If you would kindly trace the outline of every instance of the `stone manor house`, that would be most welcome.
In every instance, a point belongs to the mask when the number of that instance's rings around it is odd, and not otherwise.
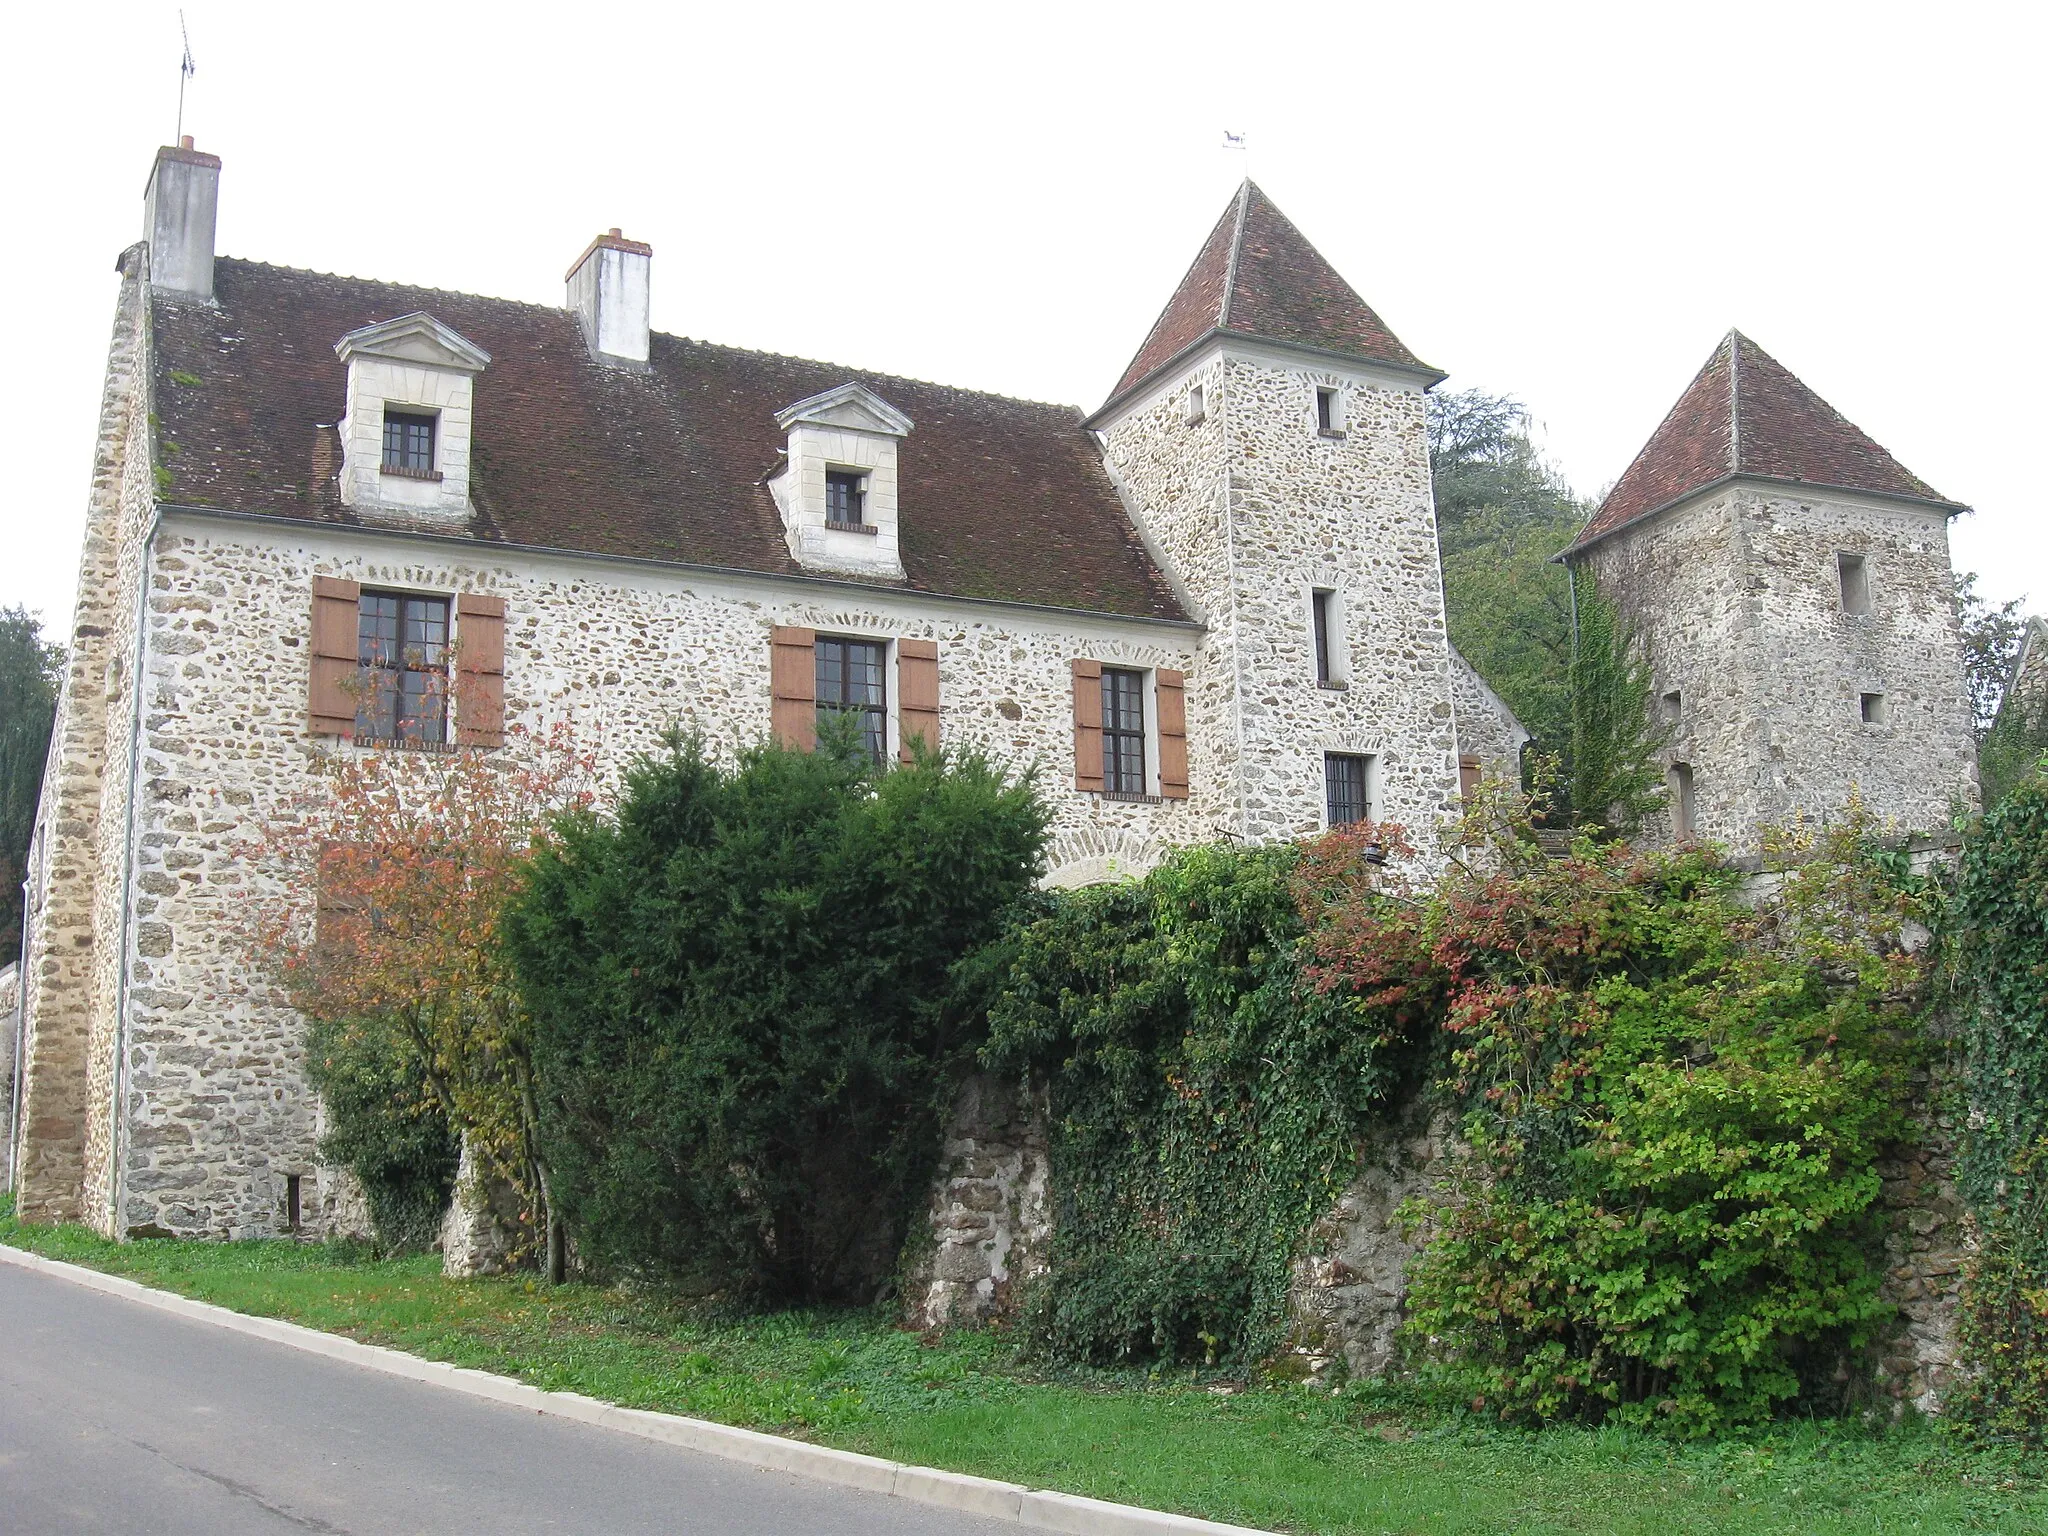
[[[1053,882],[1078,883],[1143,870],[1168,846],[1206,838],[1288,839],[1370,815],[1431,835],[1483,774],[1513,774],[1525,731],[1447,643],[1423,404],[1442,374],[1418,360],[1255,185],[1241,186],[1106,401],[1091,413],[649,332],[650,248],[611,230],[574,260],[559,309],[320,274],[214,254],[221,161],[185,143],[159,150],[146,190],[144,238],[124,252],[68,666],[31,857],[13,1122],[20,1210],[26,1218],[227,1237],[336,1227],[344,1182],[315,1159],[320,1109],[302,1074],[300,1021],[249,994],[230,930],[238,843],[336,754],[519,750],[519,730],[568,721],[612,770],[677,721],[717,742],[811,741],[820,712],[852,714],[879,759],[924,740],[1041,765],[1054,807]],[[1638,614],[1674,724],[1675,829],[1742,843],[1763,819],[1840,805],[1855,783],[1882,813],[1927,826],[1970,779],[1970,740],[1947,582],[1946,503],[1745,340],[1728,339],[1568,554]]]

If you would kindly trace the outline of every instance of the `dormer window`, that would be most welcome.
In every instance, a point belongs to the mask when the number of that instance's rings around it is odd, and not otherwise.
[[[384,415],[382,467],[383,472],[425,478],[433,473],[436,418],[432,415],[394,411],[387,408]]]
[[[828,470],[825,477],[826,495],[826,520],[828,526],[855,528],[864,526],[865,475],[849,470]]]
[[[910,419],[863,384],[849,382],[791,405],[776,413],[777,424],[789,435],[782,461],[764,480],[781,515],[790,554],[804,569],[899,580],[904,576],[898,541],[899,443],[913,430]]]
[[[341,338],[335,349],[347,371],[346,410],[338,426],[341,454],[339,485],[342,503],[374,521],[382,517],[414,526],[465,530],[471,518],[470,479],[475,377],[490,363],[489,354],[432,316],[417,311],[356,330]]]

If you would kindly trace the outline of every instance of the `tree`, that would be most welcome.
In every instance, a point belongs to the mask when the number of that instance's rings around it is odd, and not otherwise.
[[[1565,763],[1565,785],[1572,817],[1579,826],[1599,828],[1612,837],[1631,837],[1663,802],[1663,778],[1659,758],[1670,737],[1669,727],[1653,721],[1650,706],[1654,685],[1650,668],[1616,607],[1597,592],[1589,580],[1579,584],[1576,644],[1570,672],[1571,737]]]
[[[0,610],[0,967],[19,950],[21,939],[21,891],[57,702],[64,655],[63,647],[43,641],[38,618],[20,606]]]
[[[680,735],[630,769],[615,812],[567,814],[535,856],[507,923],[507,946],[534,1034],[542,1149],[581,1257],[604,1267],[678,1279],[773,1303],[872,1299],[893,1273],[913,1202],[924,1192],[940,1148],[941,1117],[986,1028],[959,985],[961,962],[999,931],[1005,913],[1033,887],[1046,839],[1046,813],[1029,781],[1012,781],[979,756],[920,754],[912,764],[878,772],[848,733],[826,729],[816,753],[754,746],[728,767]]]
[[[1955,591],[1966,683],[1968,687],[1977,737],[1981,743],[1990,733],[1998,717],[2003,696],[2024,638],[2027,622],[2018,598],[1994,606],[1975,591],[1976,572],[1955,576]]]
[[[427,1170],[408,1157],[407,1145],[428,1161],[447,1154],[431,1133],[434,1114],[463,1139],[487,1181],[510,1186],[519,1196],[522,1227],[514,1251],[530,1256],[546,1231],[550,1272],[559,1279],[561,1254],[537,1138],[529,1018],[507,970],[499,934],[519,866],[546,840],[549,816],[589,802],[590,763],[561,730],[544,740],[512,732],[503,751],[337,753],[324,761],[321,784],[268,823],[245,853],[260,879],[243,927],[252,961],[313,1024],[312,1076],[335,1092],[329,1109],[344,1116],[334,1146],[362,1171],[371,1190],[413,1187]]]
[[[1428,396],[1428,431],[1451,640],[1531,731],[1538,750],[1563,754],[1571,732],[1569,689],[1572,631],[1569,577],[1553,557],[1570,543],[1588,510],[1534,447],[1527,410],[1510,397],[1469,389]]]

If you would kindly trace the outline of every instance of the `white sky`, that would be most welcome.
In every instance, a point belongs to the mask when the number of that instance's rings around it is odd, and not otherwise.
[[[2043,287],[2044,9],[2014,4],[1415,5],[1355,4],[811,5],[236,4],[188,0],[194,57],[184,127],[224,160],[218,249],[283,264],[560,304],[562,272],[593,234],[612,224],[654,245],[654,323],[664,331],[1089,407],[1101,402],[1243,173],[1245,157],[1219,148],[1224,128],[1250,133],[1250,172],[1416,352],[1453,378],[1523,398],[1569,479],[1588,493],[1613,481],[1730,324],[1738,326],[1943,493],[1979,509],[1954,527],[1956,560],[1996,596],[2048,598],[2034,394],[2048,337]],[[15,441],[0,592],[62,628],[69,614],[119,251],[139,236],[145,173],[174,128],[179,48],[175,5],[26,6],[8,25],[12,195],[0,279],[14,300],[0,400]]]

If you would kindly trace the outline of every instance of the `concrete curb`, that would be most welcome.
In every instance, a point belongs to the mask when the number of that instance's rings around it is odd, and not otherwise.
[[[548,1391],[487,1372],[445,1364],[279,1320],[249,1315],[145,1286],[137,1282],[0,1244],[0,1260],[179,1316],[398,1377],[751,1465],[1073,1536],[1155,1536],[1159,1533],[1266,1536],[1248,1528],[896,1462],[704,1420],[618,1406],[572,1392]]]

